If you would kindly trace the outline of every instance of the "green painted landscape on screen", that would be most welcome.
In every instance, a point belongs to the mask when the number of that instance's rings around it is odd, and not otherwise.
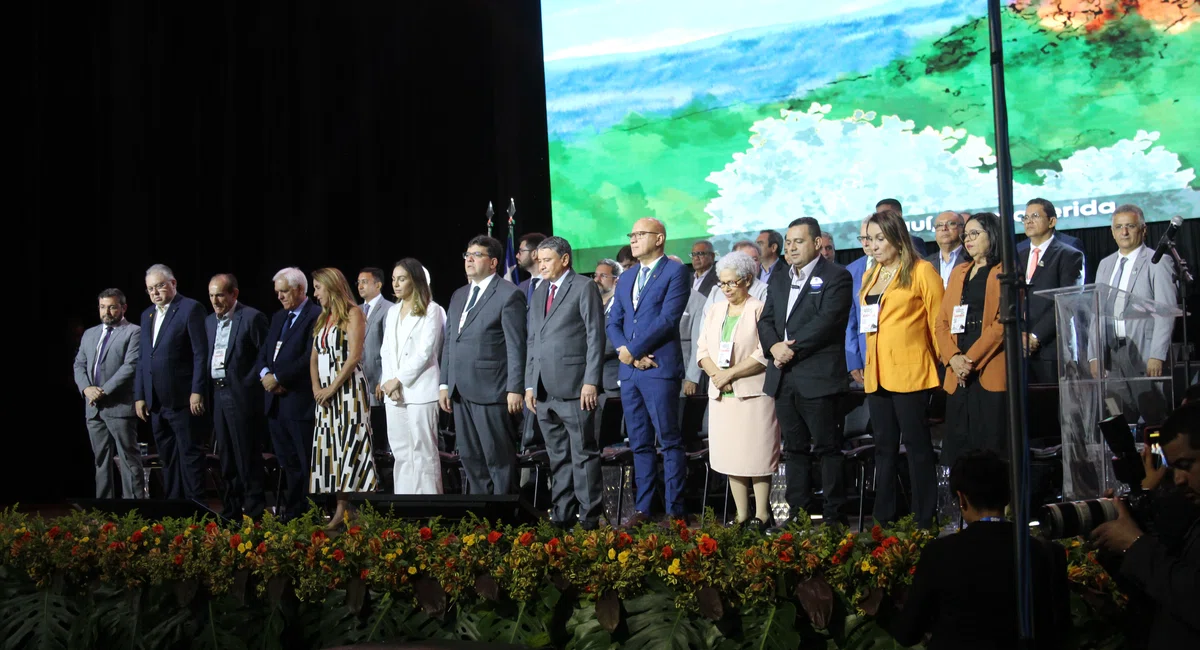
[[[552,133],[549,144],[555,230],[573,241],[584,265],[614,254],[634,219],[652,214],[668,225],[672,253],[688,250],[691,240],[758,225],[751,218],[722,229],[718,197],[723,183],[752,182],[751,191],[765,194],[807,190],[773,187],[773,182],[793,183],[795,176],[757,176],[739,167],[741,154],[766,143],[751,144],[756,122],[784,117],[785,111],[817,113],[816,121],[847,120],[845,129],[864,127],[864,137],[884,132],[885,115],[913,122],[903,133],[910,140],[927,128],[953,134],[944,153],[955,154],[974,136],[992,147],[994,137],[987,19],[975,18],[917,42],[908,55],[861,74],[847,75],[792,97],[760,103],[724,102],[709,95],[668,113],[643,115],[633,112],[611,127],[565,135]],[[1081,150],[1096,148],[1100,155],[1123,142],[1140,141],[1135,153],[1158,154],[1148,190],[1181,189],[1193,199],[1200,183],[1193,171],[1200,158],[1200,131],[1194,120],[1200,109],[1200,27],[1169,30],[1133,12],[1097,26],[1050,29],[1032,8],[1021,12],[1005,11],[1003,20],[1009,127],[1018,189],[1040,186],[1046,179],[1039,169],[1068,173],[1063,162]],[[906,213],[921,214],[939,209],[982,209],[994,206],[922,201],[922,187],[867,188],[879,197],[894,195],[917,208]],[[873,166],[923,166],[926,161],[901,149],[856,150],[843,155],[876,156]],[[834,214],[809,214],[850,234],[873,205],[872,201]],[[985,151],[971,167],[977,175],[991,172],[995,161]],[[787,223],[769,223],[788,216],[778,205],[768,211],[763,227],[782,228]],[[1133,188],[1104,192],[1100,181],[1081,196],[1125,194]],[[1139,158],[1111,163],[1146,168]],[[949,186],[944,201],[953,201],[954,188]],[[731,165],[732,174],[713,174]]]

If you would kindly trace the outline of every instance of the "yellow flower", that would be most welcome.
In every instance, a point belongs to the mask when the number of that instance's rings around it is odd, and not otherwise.
[[[238,544],[237,551],[240,553],[244,553],[246,550],[247,544],[245,542]]]
[[[394,561],[396,557],[396,553],[390,553],[384,556],[387,561]]]
[[[860,570],[865,572],[869,571],[871,567],[871,563],[867,560],[864,559],[860,566]]]
[[[251,551],[246,551],[245,553],[245,557],[250,558],[254,557],[254,553]]]
[[[472,534],[468,534],[462,538],[463,543],[468,547],[472,547],[476,541],[476,537]]]
[[[629,550],[626,550],[621,552],[618,556],[618,560],[620,564],[625,565],[628,561],[631,554]]]
[[[330,553],[330,549],[327,545],[321,549],[323,555],[327,555]]]
[[[160,537],[156,537],[154,541],[155,545],[157,545],[161,543],[161,539]]]
[[[149,526],[144,526],[139,530],[142,532],[146,532],[148,529],[149,531]]]
[[[87,536],[82,537],[80,540],[81,543],[85,543],[89,541],[91,539]]]
[[[681,571],[681,567],[679,558],[675,558],[669,566],[667,570],[669,574],[674,575],[678,575]]]
[[[409,575],[414,575],[417,573],[417,569],[415,567],[409,566],[408,571]]]
[[[420,562],[419,567],[421,570],[425,570],[426,569],[426,565],[425,563],[421,563]]]
[[[610,548],[608,552],[607,556],[609,560],[613,560],[616,558],[616,554],[615,550]]]

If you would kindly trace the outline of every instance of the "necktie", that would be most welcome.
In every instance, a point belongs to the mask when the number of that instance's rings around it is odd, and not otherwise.
[[[476,303],[479,293],[480,289],[478,285],[472,286],[472,291],[467,305],[464,311],[464,314],[468,312],[473,308]]]
[[[531,304],[533,294],[537,287],[540,281],[540,278],[532,277],[529,282],[527,293],[527,304]]]
[[[1040,249],[1034,246],[1027,271],[1026,282],[1032,280],[1038,266],[1040,255]]]
[[[364,317],[369,318],[370,307],[370,303],[364,303],[363,305]]]
[[[280,340],[283,340],[290,329],[292,327],[295,316],[294,312],[288,312],[287,316],[284,323],[280,336]]]
[[[549,314],[552,307],[555,294],[557,286],[551,284],[549,290],[545,307],[545,315]]]
[[[105,328],[97,355],[93,371],[93,384],[97,386],[101,385],[100,376],[100,364],[108,345],[111,336],[112,326],[105,326]]]
[[[635,298],[635,306],[636,308],[636,303],[640,301],[641,295],[648,280],[650,273],[650,267],[643,266],[639,272],[636,287],[637,290]]]
[[[1114,334],[1120,338],[1125,338],[1125,329],[1123,319],[1123,315],[1125,308],[1125,294],[1118,292],[1114,301],[1114,316],[1116,320],[1114,324]],[[1119,262],[1118,269],[1112,283],[1114,289],[1120,289],[1124,271],[1128,258],[1121,256]]]

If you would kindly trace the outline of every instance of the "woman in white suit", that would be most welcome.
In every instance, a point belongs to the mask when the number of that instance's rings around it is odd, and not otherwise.
[[[398,304],[387,312],[381,352],[382,370],[380,388],[386,409],[388,438],[394,461],[394,493],[399,494],[442,494],[442,488],[437,436],[439,381],[438,353],[442,346],[446,315],[444,309],[432,300],[427,272],[418,260],[406,258],[395,264],[392,274],[392,285]]]

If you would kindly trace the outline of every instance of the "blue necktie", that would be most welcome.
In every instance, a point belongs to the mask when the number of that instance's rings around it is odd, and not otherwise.
[[[364,303],[363,305],[364,317],[369,319],[370,304],[368,303]]]
[[[93,372],[93,385],[101,386],[100,375],[100,363],[103,358],[108,345],[111,338],[112,326],[105,326],[102,342],[97,356]]]
[[[282,341],[292,326],[295,318],[295,312],[288,312],[288,314],[281,332],[280,336],[280,340]]]
[[[480,288],[477,284],[472,289],[471,295],[467,305],[464,311],[464,314],[469,312],[473,308],[476,303],[479,294]]]

